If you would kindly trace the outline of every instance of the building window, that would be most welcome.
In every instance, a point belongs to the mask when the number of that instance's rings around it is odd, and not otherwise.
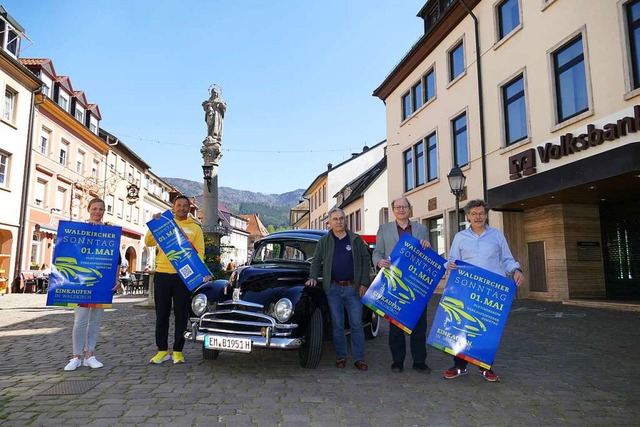
[[[39,265],[40,243],[40,238],[38,234],[33,232],[31,244],[30,259],[30,264],[33,265]]]
[[[133,212],[133,222],[134,224],[138,224],[139,220],[140,213],[140,209],[137,207],[135,207]]]
[[[463,73],[465,69],[464,62],[464,44],[462,41],[452,49],[449,53],[449,73],[450,71],[449,81],[453,81]]]
[[[106,198],[106,210],[108,213],[113,215],[114,203],[114,196],[112,195],[108,195]]]
[[[581,36],[573,40],[553,54],[554,73],[557,109],[557,119],[559,123],[578,115],[588,110],[588,95],[582,38]]]
[[[61,92],[60,91],[58,98],[58,104],[60,107],[66,111],[68,111],[68,103],[69,101],[67,97]]]
[[[76,109],[75,113],[75,117],[79,122],[83,123],[84,116],[84,112],[81,109],[77,108]]]
[[[467,120],[466,113],[464,113],[452,120],[453,149],[454,153],[454,162],[456,166],[461,167],[467,165],[469,161],[467,137]]]
[[[630,2],[626,6],[626,10],[630,49],[633,78],[633,89],[636,89],[640,87],[640,0]]]
[[[408,191],[414,188],[414,177],[412,149],[409,149],[403,153],[404,161],[404,183],[405,191]]]
[[[429,219],[427,227],[429,232],[429,239],[431,247],[435,252],[443,256],[445,251],[444,233],[443,235],[444,227],[444,221],[443,217]]]
[[[517,27],[520,25],[519,4],[519,0],[504,0],[498,7],[499,40],[501,40]]]
[[[4,187],[8,186],[7,185],[9,166],[9,161],[10,157],[7,153],[0,152],[0,186]]]
[[[407,119],[411,114],[411,96],[409,92],[406,93],[406,94],[402,96],[402,119],[403,121]]]
[[[355,231],[357,232],[362,230],[361,210],[359,208],[355,213]]]
[[[417,187],[423,185],[425,182],[425,165],[424,148],[424,144],[421,142],[414,146],[415,172],[415,186]]]
[[[44,84],[43,87],[43,94],[48,97],[50,97],[50,87],[48,85]]]
[[[40,135],[40,144],[38,147],[38,151],[46,156],[49,148],[49,141],[51,138],[51,132],[45,129],[42,129],[42,135]]]
[[[427,175],[427,181],[430,182],[438,178],[438,171],[437,148],[437,136],[435,132],[426,138],[426,144],[427,154],[426,159],[427,163],[426,167]]]
[[[34,197],[35,197],[34,201],[35,205],[41,207],[45,205],[46,199],[46,190],[47,182],[43,180],[38,179],[35,186]]]
[[[2,117],[6,122],[14,123],[17,93],[10,88],[6,86],[5,93],[5,97],[4,106],[3,110]]]
[[[504,113],[504,121],[506,144],[508,146],[527,138],[527,120],[524,85],[524,77],[522,74],[502,87],[502,93]]]
[[[66,189],[61,187],[58,187],[56,194],[55,205],[55,209],[59,212],[63,212],[65,211],[66,201]]]
[[[384,207],[380,209],[379,214],[379,221],[378,226],[386,223],[390,221],[389,220],[388,207]]]
[[[96,125],[94,123],[90,123],[90,128],[91,132],[96,133],[97,129]]]
[[[79,174],[84,174],[84,159],[85,155],[82,151],[78,151],[77,155],[76,164],[76,172]]]
[[[414,112],[421,108],[423,104],[423,99],[422,82],[420,81],[412,87],[411,91],[412,97],[412,111]]]
[[[19,52],[20,44],[20,38],[19,33],[15,31],[14,27],[2,17],[0,15],[0,47],[10,53],[13,57],[17,57]]]
[[[432,69],[425,75],[424,80],[425,92],[424,94],[425,102],[428,102],[435,97],[436,93],[435,70],[436,69]]]
[[[63,142],[60,148],[59,159],[59,163],[64,166],[66,166],[67,162],[67,156],[68,144],[67,144]]]
[[[123,199],[118,199],[117,202],[116,213],[118,218],[122,218],[123,216],[124,207],[124,203]]]

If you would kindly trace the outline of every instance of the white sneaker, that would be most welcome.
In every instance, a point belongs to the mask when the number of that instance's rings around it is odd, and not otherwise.
[[[80,358],[71,358],[69,362],[64,368],[65,371],[71,371],[75,370],[82,365]]]
[[[90,356],[92,357],[86,358],[84,359],[82,363],[83,366],[88,367],[95,369],[103,367],[103,363],[97,360],[95,356]]]

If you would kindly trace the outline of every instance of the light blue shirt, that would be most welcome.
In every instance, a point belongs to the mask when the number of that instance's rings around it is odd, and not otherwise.
[[[449,262],[454,262],[460,260],[488,270],[500,275],[512,274],[515,269],[519,269],[520,265],[514,258],[508,246],[508,244],[502,232],[487,225],[482,234],[478,235],[472,231],[471,227],[457,233],[454,238],[449,254]]]

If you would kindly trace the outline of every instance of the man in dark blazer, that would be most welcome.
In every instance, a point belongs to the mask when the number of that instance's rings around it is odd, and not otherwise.
[[[407,233],[420,240],[421,247],[425,248],[430,246],[428,239],[428,231],[425,225],[410,220],[411,212],[411,204],[405,196],[392,201],[391,206],[396,220],[379,226],[376,239],[376,245],[373,255],[373,263],[380,269],[390,266],[389,256],[402,234]],[[413,369],[424,374],[430,373],[430,369],[425,363],[427,354],[426,345],[426,332],[427,324],[425,308],[410,336],[410,344],[413,361]],[[393,361],[391,368],[393,372],[398,373],[403,372],[403,365],[406,353],[405,332],[390,322],[389,337],[389,344]]]

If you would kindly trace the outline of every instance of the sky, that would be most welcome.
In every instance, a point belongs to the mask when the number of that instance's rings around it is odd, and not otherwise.
[[[187,1],[141,0],[0,0],[0,4],[21,24],[30,40],[23,40],[21,58],[51,58],[57,74],[69,76],[74,89],[84,91],[89,103],[99,104],[102,116],[101,127],[120,139],[150,166],[156,175],[202,181],[201,143],[208,134],[201,103],[210,97],[208,89],[214,83],[221,87],[223,100],[227,102],[218,185],[267,194],[280,194],[309,186],[317,176],[325,171],[328,163],[339,164],[366,146],[373,146],[386,138],[384,103],[372,94],[422,34],[422,20],[415,16],[426,0],[191,0]]]

